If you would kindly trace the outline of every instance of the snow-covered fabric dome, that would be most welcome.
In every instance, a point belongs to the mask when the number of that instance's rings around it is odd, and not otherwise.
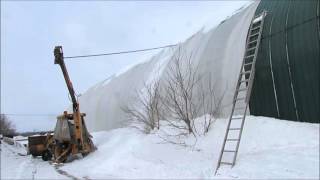
[[[218,94],[224,93],[224,98],[223,103],[224,108],[223,112],[227,115],[230,109],[234,91],[244,52],[246,38],[250,22],[259,3],[255,2],[243,10],[235,14],[216,27],[208,31],[201,30],[179,45],[186,53],[192,53],[193,57],[192,61],[199,64],[199,73],[210,72],[213,80],[216,84]],[[171,59],[177,52],[177,47],[164,49],[149,60],[135,66],[123,73],[110,77],[104,81],[97,84],[86,92],[79,98],[81,111],[87,113],[86,122],[90,131],[106,130],[123,126],[125,115],[121,108],[132,100],[132,96],[135,91],[142,89],[144,82],[152,81],[155,78],[163,78],[166,70]]]

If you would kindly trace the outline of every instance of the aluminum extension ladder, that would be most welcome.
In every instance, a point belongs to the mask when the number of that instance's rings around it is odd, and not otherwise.
[[[223,145],[220,154],[217,166],[215,172],[216,173],[218,169],[221,165],[230,165],[233,167],[235,163],[238,151],[242,133],[247,110],[251,94],[251,91],[254,80],[255,70],[255,65],[259,47],[263,28],[264,19],[267,14],[264,10],[260,15],[256,16],[252,19],[251,24],[249,29],[249,33],[247,38],[245,52],[236,88],[233,99],[233,104],[226,131],[224,138]]]

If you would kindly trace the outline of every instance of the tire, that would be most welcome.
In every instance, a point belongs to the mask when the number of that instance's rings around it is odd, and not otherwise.
[[[57,144],[54,148],[53,153],[54,153],[54,157],[55,161],[62,163],[64,163],[67,159],[68,155],[70,154],[70,150],[67,150],[69,151],[58,160],[56,159],[69,147],[65,148],[62,148],[58,145]]]
[[[45,161],[51,160],[52,159],[52,155],[50,151],[49,150],[45,150],[42,154],[42,159]]]

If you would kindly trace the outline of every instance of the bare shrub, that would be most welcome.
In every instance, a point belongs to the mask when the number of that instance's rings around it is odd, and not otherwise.
[[[161,116],[160,110],[160,106],[159,81],[155,81],[157,82],[149,84],[144,83],[144,86],[142,90],[138,91],[136,91],[135,96],[135,100],[133,104],[128,104],[120,108],[125,112],[125,113],[130,124],[130,126],[138,129],[145,133],[149,133],[156,128],[159,129],[160,127],[160,123],[159,123]]]
[[[200,101],[200,105],[202,110],[202,114],[209,114],[206,116],[204,116],[203,131],[203,135],[205,135],[210,129],[216,117],[220,116],[222,108],[222,101],[224,97],[226,91],[222,91],[225,92],[221,95],[218,95],[215,90],[216,86],[216,84],[212,82],[211,74],[209,73],[206,81],[202,81],[202,83],[200,83],[198,92]]]
[[[15,134],[16,134],[16,130],[14,126],[10,120],[9,120],[5,114],[1,114],[0,123],[0,134],[3,134],[5,136],[11,136]]]
[[[167,128],[163,128],[163,133],[161,137],[164,141],[185,146],[186,145],[182,138],[190,134],[191,134],[196,138],[199,134],[203,135],[207,133],[212,125],[215,119],[219,114],[221,110],[221,106],[224,95],[219,95],[215,92],[217,88],[215,83],[211,79],[211,74],[202,74],[198,72],[198,65],[192,61],[193,57],[191,52],[188,56],[180,47],[171,60],[165,75],[163,79],[149,85],[145,83],[142,91],[136,91],[135,96],[134,103],[129,105],[125,105],[122,109],[126,114],[131,126],[137,128],[147,134],[155,128],[160,129],[160,120],[162,120],[163,124]],[[196,123],[197,117],[207,114],[208,115],[201,119],[201,127],[197,127]]]
[[[215,92],[216,84],[212,82],[211,73],[205,74],[198,72],[198,66],[192,62],[192,52],[189,56],[184,52],[180,48],[177,53],[173,58],[168,70],[163,89],[165,90],[161,99],[165,109],[167,124],[181,131],[177,136],[192,134],[195,136],[198,134],[206,134],[209,130],[214,120],[219,114],[221,110],[221,105],[224,95],[224,94],[220,96]],[[204,116],[203,130],[200,133],[195,126],[196,117],[207,114],[210,116]]]
[[[201,78],[197,73],[197,69],[198,67],[193,64],[192,59],[192,54],[188,56],[184,54],[180,48],[177,53],[177,55],[173,57],[172,62],[169,66],[169,70],[167,72],[167,78],[165,81],[165,93],[162,99],[164,104],[165,110],[170,116],[168,122],[171,126],[181,130],[185,130],[189,133],[195,135],[194,130],[192,126],[193,122],[192,122],[198,113],[199,108],[197,106],[194,102],[195,92],[195,88],[197,84]],[[185,125],[174,121],[183,121]]]

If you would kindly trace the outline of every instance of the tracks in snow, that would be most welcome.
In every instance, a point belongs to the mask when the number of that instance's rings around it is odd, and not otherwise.
[[[70,174],[70,173],[67,172],[59,168],[63,166],[63,164],[59,164],[51,162],[49,162],[54,168],[56,172],[71,179],[76,180],[84,179],[86,180],[90,180],[89,177],[86,176],[81,178],[75,176]]]

